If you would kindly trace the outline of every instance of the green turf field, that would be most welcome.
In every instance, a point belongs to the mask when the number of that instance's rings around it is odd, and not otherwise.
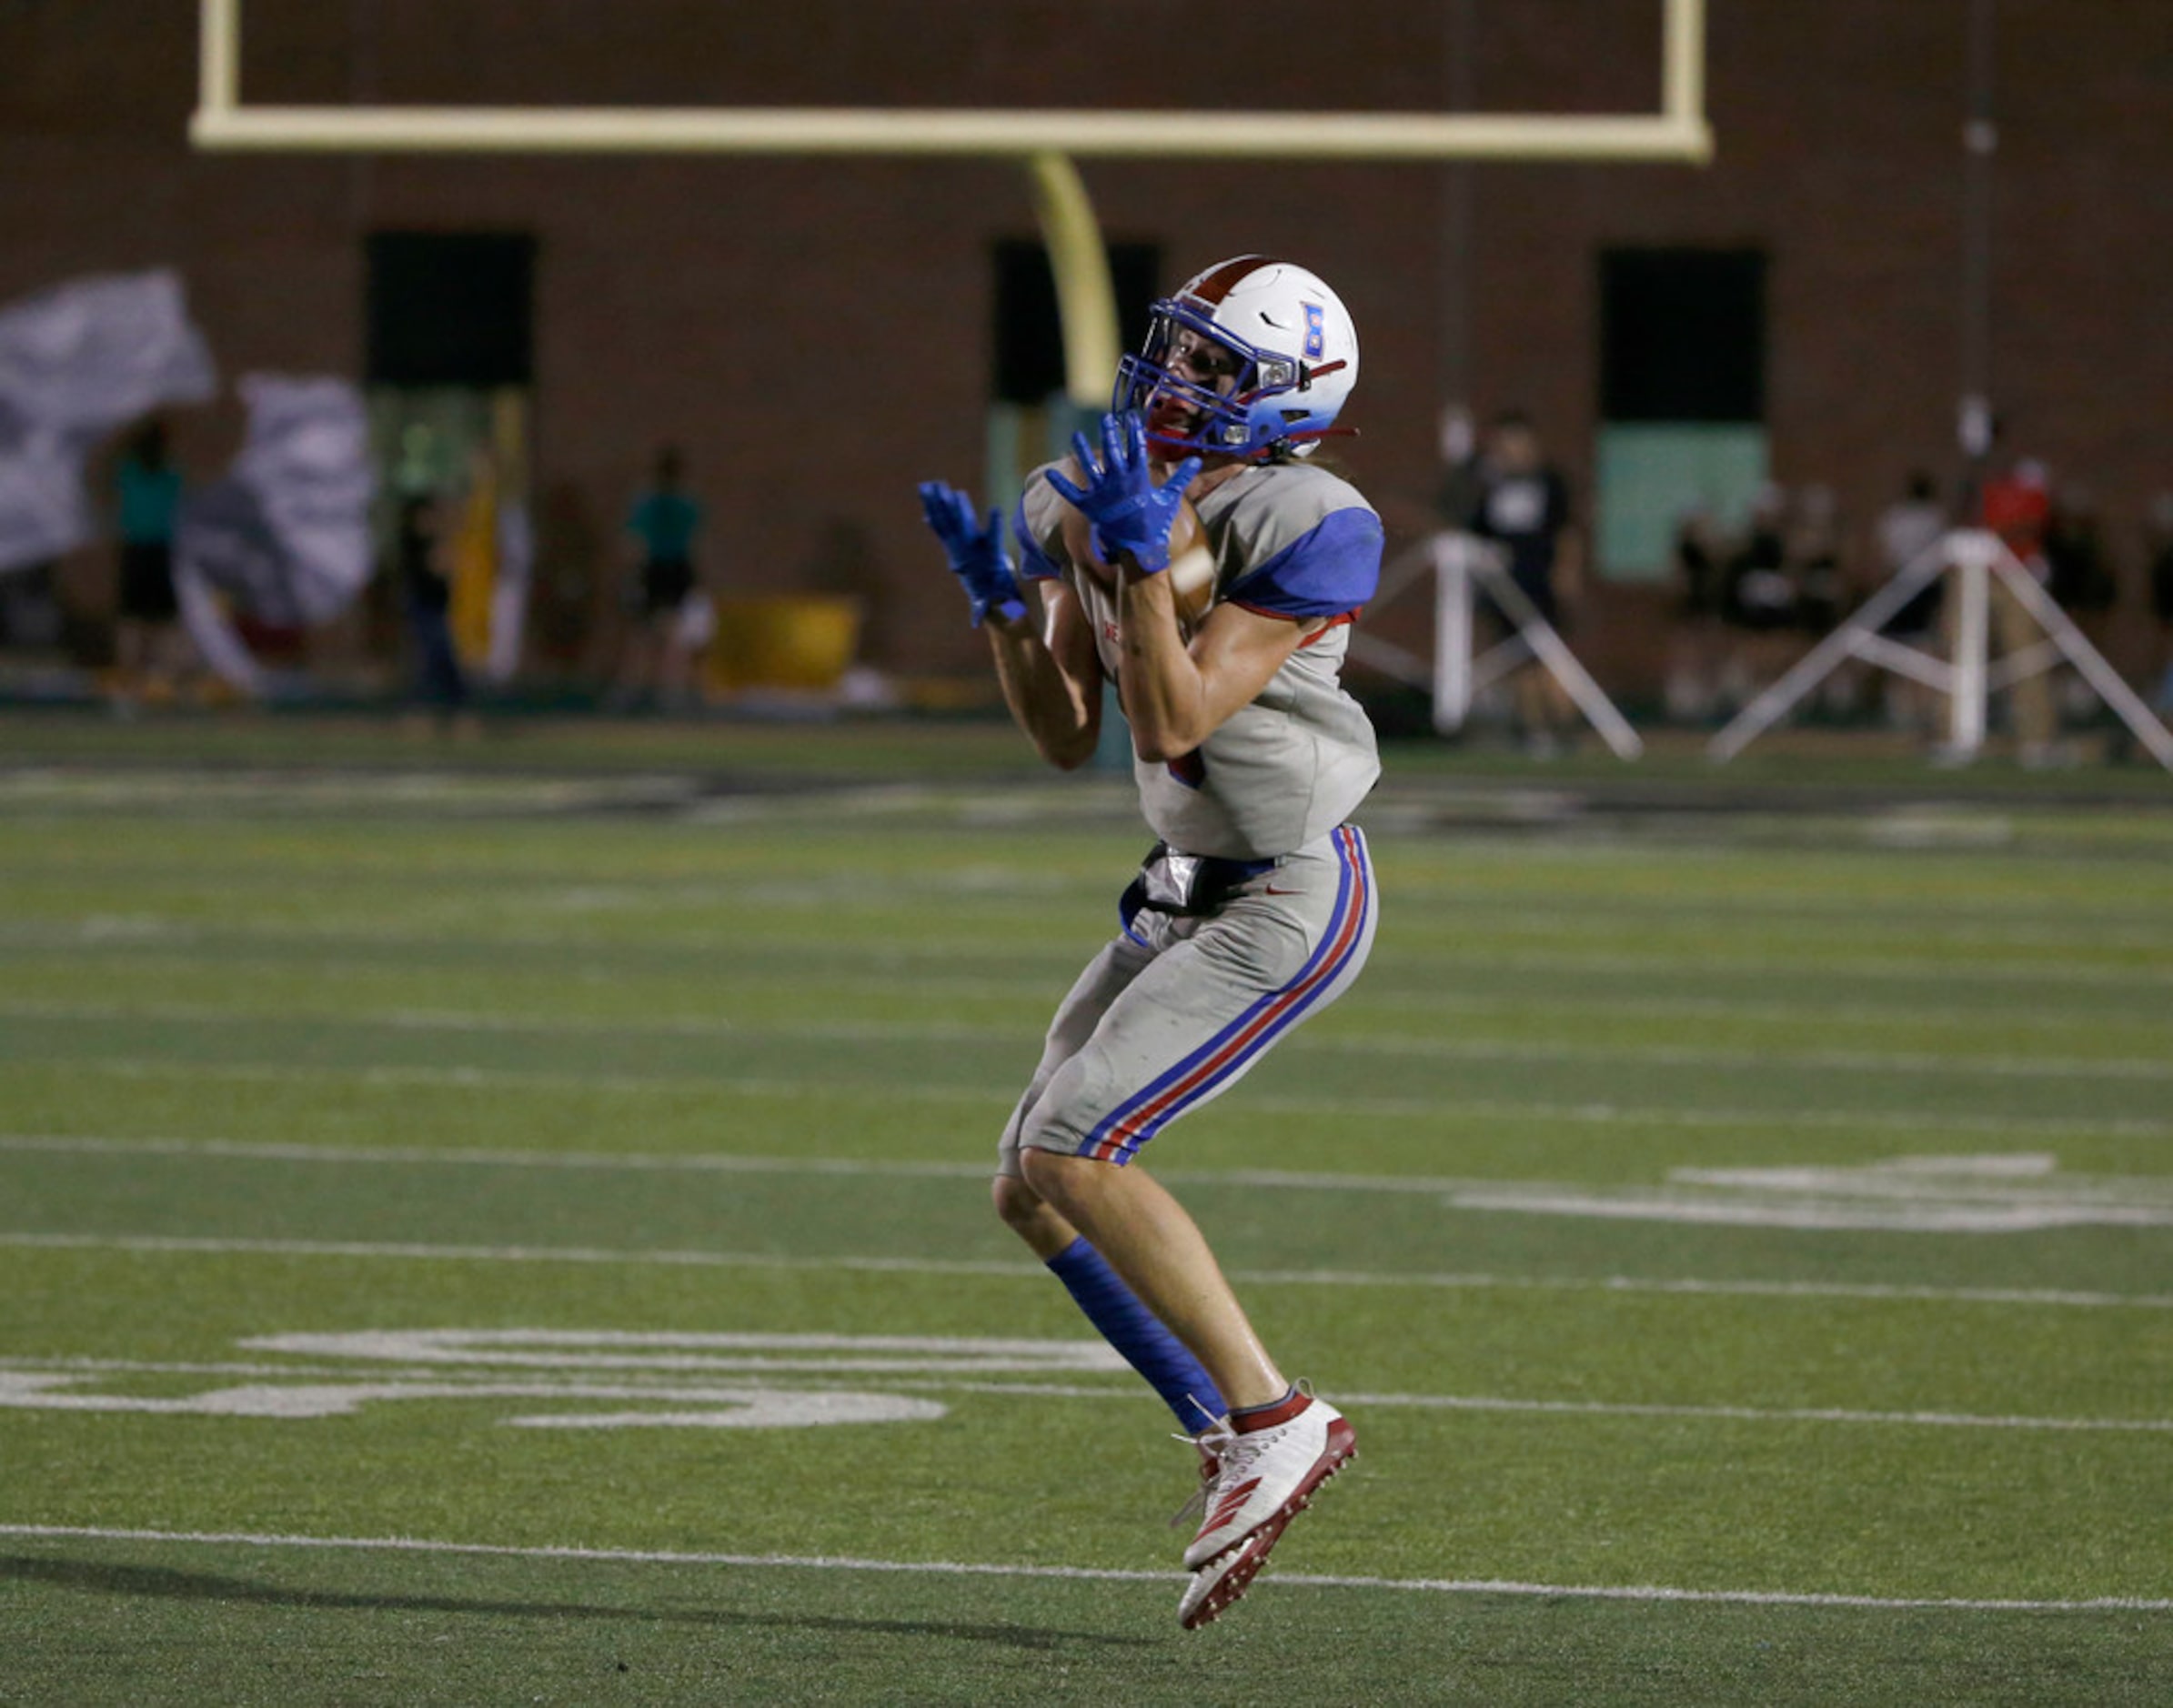
[[[1222,1624],[1187,1636],[1173,1623],[1189,1450],[987,1211],[987,1160],[1050,1007],[1103,935],[1143,836],[1121,783],[1038,777],[1000,731],[957,728],[535,733],[462,754],[294,726],[106,729],[27,720],[0,769],[0,1703],[2166,1703],[2173,1676],[2173,786],[2137,772],[2031,782],[1777,756],[1719,779],[1686,761],[1529,772],[1421,749],[1401,756],[1368,814],[1383,892],[1379,947],[1355,992],[1147,1154],[1208,1229],[1272,1346],[1353,1417],[1362,1452]]]

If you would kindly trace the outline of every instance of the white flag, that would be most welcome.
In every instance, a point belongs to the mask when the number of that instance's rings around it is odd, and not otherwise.
[[[325,623],[348,607],[375,568],[367,517],[374,488],[364,405],[357,388],[345,379],[249,375],[237,385],[249,412],[246,441],[226,477],[194,492],[183,505],[175,555],[242,610],[271,626],[299,628]]]
[[[226,477],[191,494],[184,503],[176,541],[176,574],[185,619],[205,657],[238,686],[257,685],[221,608],[243,613],[277,628],[307,628],[327,622],[347,609],[375,569],[367,515],[375,488],[364,403],[357,387],[342,378],[248,375],[237,386],[249,412],[246,441]]]
[[[48,561],[88,541],[95,530],[83,479],[84,450],[71,437],[57,430],[25,423],[0,402],[0,573]]]
[[[54,287],[0,310],[0,571],[42,562],[87,542],[96,529],[83,482],[84,460],[99,440],[137,417],[166,405],[205,401],[216,393],[216,375],[205,341],[186,316],[180,279],[168,270],[86,278]]]

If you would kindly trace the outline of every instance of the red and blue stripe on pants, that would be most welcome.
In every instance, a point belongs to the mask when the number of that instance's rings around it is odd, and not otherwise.
[[[1170,1120],[1212,1095],[1246,1070],[1287,1030],[1335,994],[1343,977],[1363,949],[1374,902],[1373,874],[1363,836],[1354,825],[1343,825],[1331,836],[1339,865],[1338,892],[1328,926],[1306,963],[1289,982],[1260,999],[1240,1016],[1098,1122],[1078,1154],[1122,1165]]]

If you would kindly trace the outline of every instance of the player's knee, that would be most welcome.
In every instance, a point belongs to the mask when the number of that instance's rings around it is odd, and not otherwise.
[[[1081,1171],[1101,1166],[1076,1156],[1027,1146],[1021,1150],[1021,1160],[1026,1183],[1037,1196],[1061,1210],[1067,1210],[1075,1199]]]
[[[1047,1213],[1046,1202],[1022,1180],[1000,1173],[991,1181],[991,1201],[997,1215],[1010,1229],[1023,1235],[1029,1234]]]
[[[1079,1231],[1060,1209],[1020,1179],[999,1175],[992,1185],[992,1201],[999,1216],[1043,1261],[1052,1261],[1069,1249],[1080,1238]]]

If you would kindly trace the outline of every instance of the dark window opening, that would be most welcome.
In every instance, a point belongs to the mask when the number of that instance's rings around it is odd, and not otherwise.
[[[1602,417],[1609,422],[1758,422],[1765,417],[1766,255],[1756,249],[1615,249],[1601,256]]]
[[[533,369],[533,279],[536,240],[525,234],[413,232],[380,232],[367,237],[367,378],[374,386],[492,388],[529,385]]]

